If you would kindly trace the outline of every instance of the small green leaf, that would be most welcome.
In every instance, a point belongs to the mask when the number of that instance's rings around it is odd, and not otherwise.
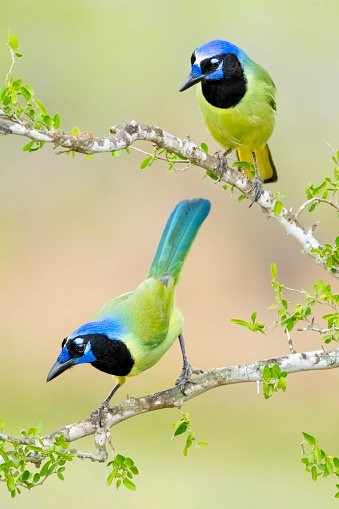
[[[9,38],[8,43],[10,47],[13,51],[15,51],[17,50],[19,45],[18,40],[13,34],[9,36]]]
[[[57,114],[56,113],[53,119],[53,125],[54,129],[58,129],[60,125],[60,116]]]
[[[134,464],[134,462],[131,458],[127,457],[124,462],[124,466],[127,468],[131,468]]]
[[[203,143],[201,143],[201,148],[202,148],[204,152],[208,153],[208,148],[207,144]]]
[[[187,430],[188,424],[186,422],[182,422],[175,431],[174,434],[174,436],[177,436],[183,433]]]
[[[275,279],[277,275],[277,268],[275,263],[272,263],[271,266],[271,270],[272,278]]]
[[[7,483],[8,491],[13,492],[14,489],[15,491],[15,481],[13,476],[11,475],[10,474],[7,478]]]
[[[151,155],[150,157],[146,158],[140,165],[140,169],[143,169],[147,167],[145,166],[148,166],[150,162],[153,158]]]
[[[43,115],[45,116],[47,115],[47,111],[44,106],[39,100],[35,99],[35,103],[38,107]]]
[[[312,436],[304,432],[302,432],[303,435],[305,439],[310,445],[315,446],[316,444],[316,439]]]
[[[128,479],[124,479],[123,482],[124,486],[130,490],[135,491],[136,489],[136,487],[134,483]]]
[[[282,202],[278,201],[276,201],[274,207],[274,214],[278,216],[281,213],[282,209]]]
[[[39,482],[40,478],[40,474],[39,473],[35,473],[37,474],[34,474],[33,478],[33,482],[35,483]]]

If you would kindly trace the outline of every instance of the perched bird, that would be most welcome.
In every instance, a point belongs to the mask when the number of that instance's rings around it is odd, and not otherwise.
[[[261,176],[263,182],[276,182],[277,174],[267,143],[274,129],[276,118],[275,85],[266,70],[249,58],[244,51],[235,45],[223,40],[213,40],[201,46],[194,51],[191,57],[191,71],[188,78],[181,87],[180,91],[184,91],[197,83],[197,98],[199,107],[205,123],[208,130],[215,140],[228,152],[235,149],[240,161],[254,162],[257,177]]]
[[[138,375],[156,364],[178,337],[180,343],[183,359],[183,370],[176,383],[183,391],[192,374],[200,371],[190,365],[186,356],[183,335],[183,316],[174,304],[174,292],[184,261],[200,227],[210,211],[210,201],[202,199],[181,201],[171,213],[164,230],[148,275],[147,279],[138,286],[134,292],[126,293],[106,303],[96,316],[95,320],[82,325],[63,340],[61,353],[48,374],[47,382],[58,376],[72,366],[87,363],[104,372],[116,376],[117,383],[100,408],[108,407],[113,394],[125,381],[125,377]]]

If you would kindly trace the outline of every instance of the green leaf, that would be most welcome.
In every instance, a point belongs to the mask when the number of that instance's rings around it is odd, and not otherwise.
[[[123,482],[124,486],[130,490],[135,491],[136,489],[136,487],[134,483],[128,479],[124,479]]]
[[[317,476],[318,476],[316,467],[314,466],[312,466],[311,470],[312,480],[317,481]]]
[[[274,214],[278,216],[281,213],[282,209],[282,202],[278,201],[276,201],[274,207]]]
[[[134,475],[138,475],[139,473],[139,472],[136,466],[134,465],[131,467],[130,468],[131,471]]]
[[[268,365],[265,365],[263,369],[262,375],[262,379],[265,380],[271,380],[272,376],[271,375],[271,371]]]
[[[134,465],[134,461],[131,458],[127,457],[124,462],[125,469],[126,468],[130,468]]]
[[[201,143],[201,148],[202,148],[204,152],[208,153],[208,148],[207,144],[203,143]]]
[[[24,481],[28,480],[31,475],[31,472],[29,470],[25,470],[22,475],[22,480]]]
[[[188,424],[186,422],[182,422],[175,431],[174,434],[174,436],[177,436],[183,433],[187,430]]]
[[[7,478],[7,483],[8,491],[13,492],[14,489],[15,491],[15,481],[13,476],[11,475],[10,474]]]
[[[271,266],[271,270],[272,278],[275,279],[277,275],[277,268],[275,263],[272,263]]]
[[[119,454],[115,457],[114,462],[114,463],[117,467],[121,467],[123,464],[125,460],[125,457]]]
[[[117,471],[116,469],[115,469],[111,471],[107,479],[107,485],[110,486],[113,481],[114,477],[115,478]]]
[[[150,162],[153,158],[153,156],[151,156],[147,158],[140,164],[140,169],[144,169],[145,167],[149,165]]]
[[[13,34],[9,36],[9,38],[8,43],[10,47],[13,51],[17,50],[19,45],[18,40]]]
[[[6,463],[10,463],[8,462],[10,461],[8,456],[5,451],[6,450],[4,450],[0,448],[0,454]]]
[[[56,113],[53,119],[53,125],[54,129],[58,129],[60,125],[60,116],[57,114]]]
[[[201,441],[196,444],[200,447],[201,446],[203,446],[203,447],[208,445],[208,443],[204,441]]]
[[[312,436],[304,432],[302,432],[303,435],[305,439],[310,445],[315,446],[316,444],[316,439]]]
[[[33,478],[33,482],[35,483],[39,482],[40,478],[40,474],[39,473],[35,473],[37,474],[34,474]]]
[[[230,321],[233,323],[240,325],[241,325],[248,328],[250,325],[249,323],[243,320],[237,319],[231,319]]]
[[[29,88],[24,87],[20,87],[20,91],[26,100],[27,101],[29,101],[32,96],[29,90],[27,89]]]
[[[38,107],[43,115],[45,116],[47,115],[47,111],[44,106],[39,100],[35,99],[35,103]]]

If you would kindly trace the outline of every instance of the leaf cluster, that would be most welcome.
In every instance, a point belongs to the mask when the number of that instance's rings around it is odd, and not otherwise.
[[[281,372],[280,365],[276,364],[271,368],[266,364],[263,369],[262,376],[263,388],[263,392],[265,399],[269,399],[273,394],[273,392],[277,392],[280,388],[284,393],[286,390],[286,383],[287,371]]]
[[[313,481],[317,481],[319,477],[325,478],[331,475],[335,475],[339,477],[339,458],[330,456],[325,453],[320,447],[317,440],[311,435],[307,433],[303,432],[304,440],[312,447],[309,453],[300,460],[305,466],[305,470],[310,473]],[[339,498],[339,491],[333,496],[335,496],[335,498]],[[338,491],[339,489],[339,484],[336,485]]]
[[[107,463],[107,466],[111,466],[112,470],[109,475],[107,479],[107,485],[110,486],[115,479],[116,481],[116,487],[117,489],[122,485],[128,489],[134,491],[136,490],[136,486],[132,480],[134,475],[138,475],[139,473],[138,469],[131,458],[119,454],[115,456],[114,460]]]
[[[185,412],[180,420],[173,423],[174,433],[172,439],[177,436],[187,433],[185,445],[183,451],[183,455],[187,457],[188,449],[192,446],[193,442],[197,447],[206,446],[208,442],[201,441],[197,441],[196,437],[196,433],[192,430],[191,425],[191,421],[188,414]]]
[[[30,489],[43,483],[49,477],[55,473],[60,480],[64,480],[63,471],[64,473],[66,461],[72,461],[74,455],[67,452],[68,445],[63,436],[57,436],[51,446],[46,447],[39,436],[41,431],[41,423],[37,427],[27,430],[21,430],[22,438],[12,444],[14,449],[8,454],[5,449],[6,440],[0,436],[0,457],[3,459],[0,462],[0,480],[6,484],[12,498],[21,493],[21,488]],[[32,465],[32,456],[37,469],[34,474],[28,465]],[[5,423],[1,422],[1,428],[3,429]]]
[[[251,316],[251,322],[249,322],[239,319],[231,319],[231,322],[245,327],[249,330],[255,332],[259,331],[260,332],[265,335],[264,326],[265,328],[265,323],[263,322],[257,322],[256,320],[257,316],[257,312],[253,312]]]
[[[321,340],[327,344],[332,341],[339,342],[339,295],[332,291],[331,285],[327,284],[322,280],[317,280],[313,286],[313,293],[311,294],[304,290],[298,292],[303,298],[302,302],[297,304],[292,309],[290,302],[285,299],[283,293],[285,286],[277,281],[277,268],[275,264],[271,264],[272,284],[275,294],[276,303],[270,306],[270,309],[277,309],[278,320],[275,325],[279,324],[287,331],[292,331],[295,326],[300,322],[307,322],[306,329],[318,331],[321,336]],[[331,312],[322,315],[322,319],[326,322],[325,326],[316,326],[314,315],[315,308],[323,305],[329,307]]]
[[[21,78],[14,80],[10,71],[5,82],[0,84],[0,107],[8,116],[28,122],[31,127],[38,130],[42,129],[47,130],[52,129],[58,129],[60,122],[60,116],[56,113],[53,117],[48,113],[42,102],[34,97],[35,95],[33,88],[28,84],[24,83]],[[14,63],[14,58],[23,56],[15,51],[19,45],[17,38],[13,34],[9,36],[8,43]],[[31,141],[23,147],[23,151],[33,152],[43,147],[44,142]]]

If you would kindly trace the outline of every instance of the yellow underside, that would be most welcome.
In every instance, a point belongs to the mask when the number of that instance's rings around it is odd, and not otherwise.
[[[212,106],[203,96],[201,84],[197,84],[197,101],[207,129],[215,140],[224,150],[237,149],[240,161],[253,162],[252,152],[256,153],[260,173],[264,181],[269,179],[276,180],[276,172],[267,146],[267,142],[273,131],[276,119],[276,112],[274,108],[274,86],[266,73],[264,81],[249,73],[247,77],[248,81],[246,94],[236,106],[224,109]]]

